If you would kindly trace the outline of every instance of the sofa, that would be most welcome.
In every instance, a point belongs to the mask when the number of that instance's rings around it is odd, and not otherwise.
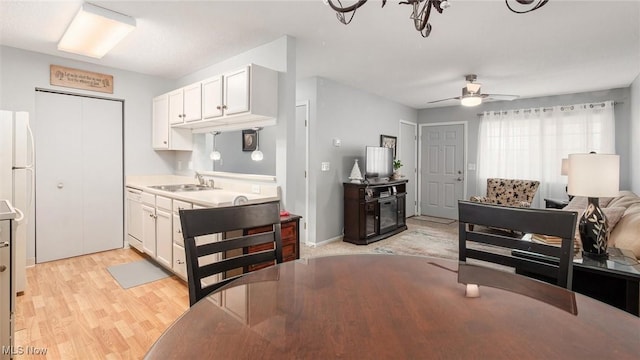
[[[599,198],[599,204],[607,219],[610,233],[608,243],[608,247],[615,247],[630,250],[635,255],[636,259],[640,259],[640,197],[630,191],[621,191],[617,197],[609,198]],[[583,197],[574,197],[562,211],[576,211],[580,216],[587,207],[587,198]],[[581,247],[580,238],[576,228],[576,245]]]
[[[536,193],[539,186],[539,181],[528,180],[493,178],[487,178],[487,185],[486,196],[472,196],[469,201],[507,206],[520,207],[531,207],[531,203]]]

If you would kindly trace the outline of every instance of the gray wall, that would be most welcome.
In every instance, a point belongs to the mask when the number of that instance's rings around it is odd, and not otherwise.
[[[317,223],[310,226],[309,242],[318,243],[336,238],[343,234],[343,182],[347,182],[356,157],[363,165],[365,145],[379,146],[379,138],[381,134],[398,136],[399,120],[415,122],[417,117],[417,110],[324,78],[315,77],[297,82],[297,100],[310,100],[310,186],[311,192],[309,221],[314,222],[317,218]],[[320,171],[322,162],[330,162],[330,170],[325,172]],[[342,144],[339,148],[333,145],[333,139],[340,139]]]
[[[640,195],[640,74],[632,84],[630,88],[630,98],[631,106],[630,113],[631,131],[629,131],[630,153],[630,159],[631,171],[630,169],[631,190],[635,193]]]
[[[605,101],[612,100],[618,103],[614,108],[616,121],[616,152],[621,158],[620,189],[631,189],[631,136],[631,123],[630,112],[631,107],[630,88],[625,88],[600,91],[535,98],[520,99],[508,102],[504,101],[484,103],[476,107],[469,108],[457,105],[448,107],[428,109],[423,109],[418,112],[418,124],[460,121],[468,121],[468,158],[465,163],[476,163],[478,130],[480,118],[477,114],[487,111],[543,107]],[[466,186],[468,196],[477,195],[476,185],[477,175],[476,171],[467,170]]]

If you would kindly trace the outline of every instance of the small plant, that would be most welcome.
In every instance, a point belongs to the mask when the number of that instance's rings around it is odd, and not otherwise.
[[[403,165],[401,161],[402,160],[397,159],[393,161],[393,167],[395,171],[396,169],[396,171],[402,167]]]

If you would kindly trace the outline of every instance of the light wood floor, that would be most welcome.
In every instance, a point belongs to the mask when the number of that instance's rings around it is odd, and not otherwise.
[[[47,359],[140,359],[167,327],[171,324],[189,307],[187,284],[175,276],[125,290],[120,287],[107,270],[108,266],[140,260],[144,256],[132,249],[119,249],[95,254],[41,264],[27,269],[27,292],[17,298],[16,308],[15,345],[25,348],[47,349]],[[20,359],[44,359],[42,355],[22,355]]]

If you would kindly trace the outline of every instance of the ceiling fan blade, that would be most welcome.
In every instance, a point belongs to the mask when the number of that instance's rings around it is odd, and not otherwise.
[[[520,97],[519,95],[499,94],[481,94],[482,97],[486,99],[497,100],[511,101],[516,99]]]
[[[451,100],[458,100],[461,98],[459,97],[453,97],[449,98],[441,99],[438,100],[427,102],[429,104],[441,102]]]

